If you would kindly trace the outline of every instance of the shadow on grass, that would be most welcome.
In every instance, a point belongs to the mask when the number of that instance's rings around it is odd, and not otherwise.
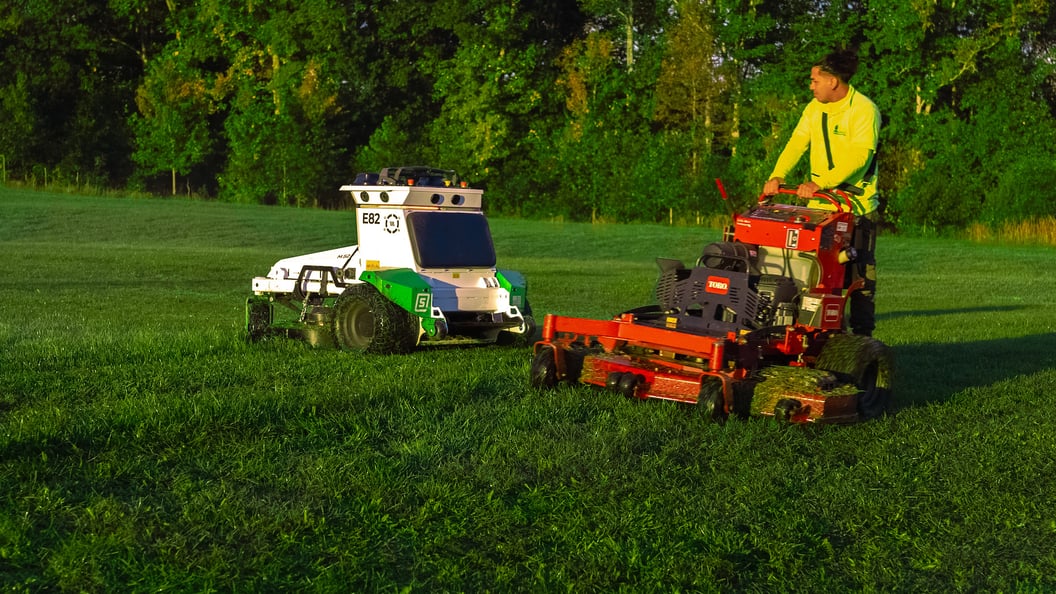
[[[974,387],[983,387],[1020,376],[1027,376],[1056,367],[1056,332],[1022,337],[960,343],[932,343],[893,346],[896,360],[895,399],[898,408],[945,401],[963,390]]]
[[[928,310],[899,311],[878,313],[876,317],[877,322],[901,318],[934,317],[961,314],[992,313],[1015,311],[1028,308],[1028,306],[1015,305],[1013,306],[984,306],[946,309]]]

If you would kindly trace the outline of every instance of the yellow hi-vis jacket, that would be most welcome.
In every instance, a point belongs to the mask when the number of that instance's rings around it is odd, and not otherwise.
[[[798,123],[780,156],[770,177],[786,178],[809,148],[810,180],[825,190],[847,183],[862,189],[862,194],[850,196],[855,214],[862,215],[876,210],[880,204],[877,195],[876,155],[881,117],[878,108],[870,99],[859,93],[851,86],[844,99],[829,103],[822,103],[814,99],[805,107]],[[826,201],[812,200],[809,205],[818,208],[834,208]]]

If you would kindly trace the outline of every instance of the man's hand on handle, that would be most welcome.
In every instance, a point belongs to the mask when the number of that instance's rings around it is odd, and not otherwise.
[[[762,193],[765,196],[772,196],[778,193],[780,186],[784,182],[783,178],[774,177],[768,180],[764,185]]]
[[[797,189],[797,197],[804,199],[809,199],[813,197],[815,193],[821,189],[815,182],[806,182],[799,185]]]
[[[796,195],[800,198],[805,199],[809,199],[813,197],[815,193],[822,189],[815,182],[806,182],[797,187]],[[765,196],[772,196],[778,193],[782,184],[784,183],[784,179],[775,177],[767,181],[764,185],[762,193]]]

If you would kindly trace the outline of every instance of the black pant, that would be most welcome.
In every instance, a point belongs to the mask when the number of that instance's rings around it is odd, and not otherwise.
[[[875,211],[856,217],[852,244],[857,252],[857,258],[848,265],[850,269],[847,284],[859,279],[864,279],[864,287],[850,294],[850,312],[849,325],[854,334],[870,336],[875,328],[875,309],[876,271],[875,248],[878,213]]]

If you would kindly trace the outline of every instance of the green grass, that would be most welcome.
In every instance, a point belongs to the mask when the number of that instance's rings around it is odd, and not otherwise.
[[[848,427],[784,427],[764,419],[709,425],[686,408],[658,402],[635,403],[582,385],[539,394],[527,388],[528,348],[446,348],[398,356],[355,356],[279,339],[251,346],[242,339],[243,304],[251,281],[277,259],[352,242],[353,213],[175,201],[77,197],[1,189],[0,202],[0,588],[10,591],[209,590],[412,591],[1050,591],[1056,589],[1056,441],[1056,299],[1053,248],[881,237],[877,337],[893,346],[897,359],[897,415]],[[492,220],[500,265],[527,275],[534,312],[603,317],[650,302],[657,255],[691,261],[719,232],[682,227],[598,225]]]

